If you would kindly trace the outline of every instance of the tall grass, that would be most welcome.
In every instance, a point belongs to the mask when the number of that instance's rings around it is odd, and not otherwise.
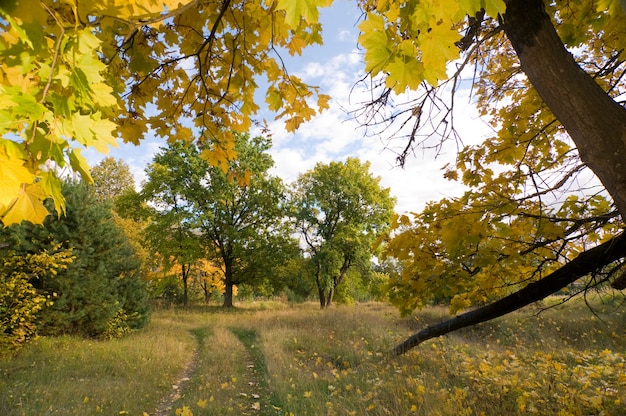
[[[171,388],[171,384],[184,369],[191,358],[195,347],[193,338],[188,331],[189,324],[175,315],[156,314],[148,328],[140,332],[136,332],[124,338],[107,341],[95,341],[69,337],[40,338],[13,357],[0,361],[0,415],[6,416],[19,415],[106,415],[151,413],[159,401]]]
[[[393,308],[378,303],[320,311],[315,304],[292,306],[265,303],[247,305],[234,311],[156,312],[150,328],[118,341],[92,342],[66,338],[40,340],[10,361],[0,361],[0,415],[79,414],[154,414],[160,399],[167,396],[191,361],[195,360],[190,376],[167,415],[472,415],[529,414],[552,415],[626,415],[626,323],[623,310],[611,311],[611,303],[603,303],[596,299],[597,316],[579,301],[545,310],[531,309],[427,342],[400,358],[388,355],[393,345],[423,326],[447,317],[443,308],[432,308],[402,319]]]

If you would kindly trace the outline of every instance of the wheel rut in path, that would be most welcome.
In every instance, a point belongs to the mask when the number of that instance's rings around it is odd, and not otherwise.
[[[282,405],[272,391],[268,381],[268,371],[265,363],[265,359],[257,333],[254,330],[240,327],[231,327],[230,330],[239,340],[244,346],[246,351],[245,358],[247,382],[249,387],[248,394],[252,401],[249,414],[254,414],[266,416],[282,415]]]
[[[170,392],[166,396],[161,399],[157,408],[154,413],[154,416],[169,416],[171,413],[175,402],[181,397],[181,393],[189,382],[198,364],[199,355],[204,345],[204,341],[209,332],[209,327],[205,328],[197,328],[190,331],[196,341],[196,348],[189,363],[181,374],[172,385]]]

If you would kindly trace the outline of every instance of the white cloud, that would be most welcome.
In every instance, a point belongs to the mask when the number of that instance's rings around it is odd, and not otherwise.
[[[401,212],[421,210],[428,201],[437,200],[443,197],[460,195],[463,190],[462,186],[443,178],[442,166],[453,161],[456,154],[456,144],[452,142],[445,144],[439,156],[433,151],[424,150],[412,158],[408,158],[404,168],[398,167],[396,161],[397,154],[389,148],[395,147],[396,152],[406,145],[406,141],[399,137],[388,143],[385,137],[368,137],[365,129],[348,113],[358,109],[362,103],[371,101],[372,97],[364,83],[354,86],[363,76],[362,52],[354,48],[358,31],[354,25],[359,16],[341,16],[334,13],[331,24],[325,23],[326,43],[313,58],[306,62],[290,57],[288,64],[291,71],[308,83],[320,86],[322,92],[331,96],[330,108],[303,125],[294,134],[286,132],[283,120],[269,122],[273,145],[271,153],[276,165],[272,173],[282,177],[286,183],[291,183],[302,173],[313,168],[316,163],[343,160],[352,155],[370,163],[373,174],[381,177],[382,186],[391,188],[391,194],[397,198],[396,211]],[[112,157],[122,158],[129,164],[138,184],[145,178],[144,170],[162,143],[156,140],[146,140],[139,148],[126,144],[111,152]],[[468,91],[460,91],[457,99],[456,126],[464,135],[466,143],[483,134],[484,126],[476,122],[476,114],[469,102]],[[275,115],[263,110],[257,117],[272,120]],[[415,93],[398,97],[397,101],[412,97]],[[263,106],[262,91],[258,103]],[[345,9],[354,7],[346,2]],[[259,130],[253,130],[251,134],[259,134]]]

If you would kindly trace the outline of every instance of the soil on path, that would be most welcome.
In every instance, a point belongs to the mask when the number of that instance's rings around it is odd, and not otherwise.
[[[241,328],[229,328],[245,348],[244,354],[241,358],[245,365],[245,374],[241,374],[245,379],[248,389],[244,392],[238,392],[238,401],[240,405],[241,415],[282,415],[281,407],[272,403],[275,401],[266,376],[267,371],[262,350],[256,333],[252,330]],[[173,385],[167,395],[163,397],[154,413],[154,416],[168,416],[172,414],[175,404],[183,395],[185,389],[189,384],[196,371],[204,348],[204,339],[207,335],[207,328],[199,328],[191,331],[197,341],[195,350],[189,363]]]

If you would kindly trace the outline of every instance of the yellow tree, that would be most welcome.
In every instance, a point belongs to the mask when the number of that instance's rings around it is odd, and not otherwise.
[[[197,272],[195,276],[197,282],[203,291],[205,304],[208,304],[214,291],[219,291],[220,293],[224,293],[226,288],[222,278],[223,274],[223,269],[213,261],[210,261],[202,258],[198,263]]]
[[[464,183],[469,189],[463,196],[430,203],[423,212],[397,218],[395,232],[388,241],[387,253],[402,262],[404,272],[390,283],[389,292],[393,302],[406,313],[434,298],[451,300],[452,313],[474,306],[479,307],[417,333],[395,348],[395,353],[402,353],[425,340],[502,315],[536,301],[583,277],[587,287],[613,281],[620,272],[622,259],[626,253],[626,236],[622,233],[626,204],[626,172],[622,167],[626,149],[625,71],[626,19],[619,1],[468,0],[387,2],[363,0],[361,4],[367,16],[360,26],[367,70],[378,82],[379,98],[364,112],[393,128],[394,123],[410,128],[391,130],[405,135],[406,146],[398,159],[403,162],[414,147],[434,136],[439,140],[461,136],[454,126],[454,95],[463,84],[464,69],[468,68],[476,104],[482,117],[493,127],[493,134],[478,145],[462,147],[455,163],[445,167],[445,177]],[[414,88],[413,100],[400,104],[392,95],[402,93]],[[602,185],[594,186],[593,173]]]
[[[103,2],[80,0],[10,0],[2,3],[0,10],[0,217],[5,226],[26,219],[39,224],[48,213],[41,202],[51,196],[59,213],[64,209],[56,169],[68,167],[90,180],[89,167],[80,151],[86,146],[106,153],[119,137],[126,142],[137,143],[149,129],[170,141],[193,141],[193,137],[203,137],[204,158],[226,169],[227,161],[235,156],[233,132],[248,132],[259,108],[254,98],[258,88],[256,76],[265,75],[267,82],[265,100],[270,109],[284,119],[288,130],[292,131],[327,105],[328,97],[286,71],[278,50],[298,55],[306,45],[321,43],[321,25],[317,22],[318,6],[329,4],[328,0],[302,1],[224,0],[220,1],[138,0],[114,0]]]

